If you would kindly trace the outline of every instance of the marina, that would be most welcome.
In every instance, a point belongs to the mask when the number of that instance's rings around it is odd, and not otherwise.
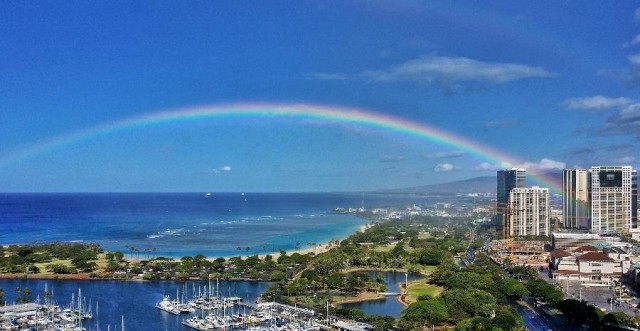
[[[72,294],[72,299],[67,308],[63,308],[54,301],[51,292],[45,291],[45,299],[43,304],[39,304],[39,297],[36,302],[21,303],[0,307],[0,330],[10,330],[79,331],[87,331],[83,326],[84,322],[93,319],[93,314],[86,306],[85,300],[80,289],[76,298]]]
[[[319,323],[316,318],[316,314],[313,310],[271,302],[265,303],[250,303],[237,296],[230,296],[226,297],[221,295],[219,279],[215,283],[215,287],[212,286],[211,279],[207,285],[202,286],[192,283],[191,300],[185,300],[187,284],[183,284],[182,297],[176,289],[176,298],[172,300],[166,294],[161,301],[155,305],[160,311],[174,315],[189,314],[188,318],[180,320],[182,325],[195,330],[284,330],[319,330]]]
[[[176,294],[179,290],[178,302],[182,299],[184,288],[189,289],[185,295],[185,301],[197,299],[198,285],[203,295],[207,281],[194,281],[183,284],[169,281],[139,282],[104,280],[89,281],[75,280],[41,280],[19,279],[0,279],[0,288],[4,289],[7,308],[11,307],[16,308],[24,304],[16,303],[17,295],[12,289],[19,288],[29,288],[33,294],[31,299],[37,303],[39,295],[41,306],[45,286],[53,295],[52,303],[60,305],[61,309],[66,309],[71,301],[72,294],[77,306],[78,289],[81,289],[87,309],[83,308],[87,313],[91,311],[92,319],[84,318],[80,321],[81,327],[88,331],[108,330],[115,331],[121,331],[123,319],[127,330],[167,330],[186,331],[194,329],[182,323],[192,317],[207,315],[213,311],[200,311],[176,314],[166,312],[156,308],[157,304],[163,301],[167,295],[172,302],[176,299]],[[219,292],[229,296],[242,298],[243,304],[253,305],[269,284],[265,282],[225,281],[219,281]],[[227,308],[227,315],[250,313],[250,308],[237,305],[233,311]],[[36,330],[35,324],[28,330]],[[41,324],[37,330],[45,330]],[[38,318],[40,318],[42,311],[38,311]],[[194,286],[196,295],[192,296]]]
[[[328,330],[335,325],[347,325],[347,321],[336,320],[334,316],[302,307],[270,302],[259,302],[259,297],[269,283],[220,281],[211,287],[211,282],[197,281],[180,284],[172,282],[143,282],[83,281],[62,280],[58,281],[7,279],[0,279],[0,288],[30,287],[34,293],[49,293],[44,301],[40,299],[44,295],[38,295],[32,303],[14,303],[0,308],[0,330],[89,331],[111,330],[118,331],[125,330],[125,321],[129,330],[191,330],[302,331]],[[15,302],[14,293],[7,292],[6,300]],[[173,297],[164,293],[174,292]],[[230,293],[222,297],[221,293]],[[66,301],[66,305],[57,304]]]

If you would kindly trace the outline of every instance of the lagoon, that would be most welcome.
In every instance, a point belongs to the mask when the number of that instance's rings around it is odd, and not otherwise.
[[[389,296],[382,299],[351,303],[347,303],[340,305],[345,307],[359,310],[368,315],[385,315],[397,318],[401,316],[404,307],[398,300],[398,296]],[[424,276],[417,274],[410,273],[406,274],[401,272],[377,271],[366,271],[373,279],[377,278],[378,273],[382,273],[386,287],[387,285],[387,292],[392,292],[401,293],[402,291],[400,284],[404,283],[406,280],[411,281],[425,278]]]

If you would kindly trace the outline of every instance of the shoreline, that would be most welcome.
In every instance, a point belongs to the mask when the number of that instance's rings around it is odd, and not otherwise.
[[[336,302],[331,303],[330,305],[334,307],[337,307],[344,304],[358,303],[370,301],[374,301],[386,299],[384,298],[386,297],[377,293],[369,292],[361,292],[358,296],[354,297],[350,297],[342,301]]]
[[[313,252],[316,255],[329,251],[334,245],[329,242],[318,243],[317,247],[309,247],[297,249],[284,250],[287,256],[290,256],[297,253],[301,255],[305,255]],[[207,256],[206,258],[209,262],[219,258],[223,258],[226,260],[239,257],[243,259],[243,260],[256,255],[261,259],[264,259],[268,254],[276,258],[280,255],[280,251],[276,252],[266,253],[257,253],[248,255],[244,254],[233,255],[219,256]],[[357,230],[348,234],[344,238],[330,239],[341,241],[346,239],[354,233],[362,233],[366,231],[374,225],[369,219],[368,222],[359,226]],[[125,253],[126,260],[133,262],[138,262],[151,259],[143,259],[130,256],[130,253]],[[163,257],[169,259],[180,260],[181,257],[169,257],[160,255],[159,257]]]
[[[307,255],[305,254],[313,253],[316,255],[324,253],[330,250],[333,246],[333,244],[329,242],[319,243],[316,247],[311,247],[289,250],[285,250],[287,256],[290,256],[294,254]],[[264,259],[268,255],[270,255],[277,258],[278,252],[274,252],[273,254],[267,253],[259,254],[245,255],[223,256],[224,260],[228,260],[229,258],[240,257],[244,259],[257,255],[260,259]],[[355,233],[362,233],[366,231],[373,226],[370,222],[362,225],[357,229]],[[220,257],[207,257],[207,261],[208,260],[212,261]],[[346,239],[354,233],[351,233],[344,238],[335,240],[341,241]]]
[[[45,274],[41,275],[35,274],[26,274],[22,273],[18,274],[0,273],[0,279],[19,279],[42,280],[54,280],[95,281],[105,280],[130,281],[154,281],[137,278],[130,279],[91,277],[91,273],[65,274]],[[315,247],[311,247],[294,250],[285,251],[287,256],[295,254],[305,255],[311,253],[316,255],[324,253],[330,250],[335,245],[330,242],[319,244]],[[226,257],[227,256],[221,256],[226,260],[239,257],[243,260],[256,255],[263,260],[268,255],[278,258],[279,253],[275,254],[264,253],[266,254],[238,255]],[[148,260],[139,258],[129,257],[125,253],[125,260],[129,263],[137,263]],[[374,225],[371,223],[367,223],[360,226],[355,233],[364,232]],[[262,280],[234,279],[227,281],[260,281]],[[221,257],[207,257],[207,260],[212,261]],[[341,241],[349,237],[352,233],[350,233],[346,238],[336,240]],[[179,260],[179,258],[171,258],[169,259]]]

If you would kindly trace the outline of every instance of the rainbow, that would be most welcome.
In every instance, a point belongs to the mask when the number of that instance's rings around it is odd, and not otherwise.
[[[517,164],[523,164],[520,160],[494,149],[426,124],[413,122],[402,118],[360,109],[306,104],[284,104],[245,103],[239,104],[212,105],[161,111],[139,116],[128,118],[107,124],[93,127],[52,138],[23,148],[0,158],[0,169],[7,166],[68,145],[76,144],[89,139],[115,133],[168,123],[185,122],[207,119],[240,118],[288,118],[300,120],[321,120],[380,130],[438,144],[450,148],[458,149],[475,156],[490,163],[506,167]],[[550,179],[541,174],[532,173],[528,170],[528,177],[541,186],[549,187],[552,192],[561,192],[561,188]]]

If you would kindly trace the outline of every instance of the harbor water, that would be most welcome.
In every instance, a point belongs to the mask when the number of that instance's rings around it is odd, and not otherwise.
[[[90,309],[93,315],[92,319],[83,322],[83,326],[88,330],[120,330],[123,318],[126,330],[192,330],[181,323],[192,314],[174,315],[160,310],[154,307],[167,295],[174,299],[178,290],[180,300],[185,287],[187,291],[187,297],[191,298],[195,286],[195,292],[209,285],[207,281],[188,282],[184,283],[165,281],[152,282],[118,281],[85,281],[51,280],[0,279],[0,287],[5,291],[5,299],[9,305],[14,303],[17,296],[15,292],[15,288],[29,288],[32,292],[32,300],[43,302],[43,296],[46,286],[48,291],[53,293],[53,301],[62,308],[68,308],[72,301],[72,294],[76,294],[76,302],[78,290],[81,289],[85,309]],[[265,282],[230,282],[220,281],[219,286],[220,295],[240,297],[247,304],[254,304],[259,296],[270,284]]]

